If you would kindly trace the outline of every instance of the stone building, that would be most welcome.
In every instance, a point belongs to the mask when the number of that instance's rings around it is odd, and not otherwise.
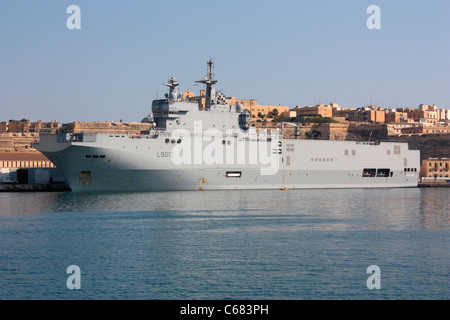
[[[391,123],[399,123],[407,120],[408,118],[408,114],[409,113],[400,111],[394,110],[386,110],[385,119],[386,122]]]
[[[237,99],[234,97],[227,97],[227,101],[230,105],[234,105],[238,103],[242,105],[244,109],[250,111],[251,118],[259,118],[259,114],[264,118],[273,118],[275,114],[279,115],[290,110],[289,106],[285,106],[277,105],[279,106],[267,105],[259,105],[256,99]]]
[[[414,135],[433,134],[449,134],[450,132],[450,127],[446,126],[431,126],[417,125],[419,126],[414,126],[402,128],[400,131],[402,135]]]
[[[333,115],[333,107],[330,105],[317,104],[319,105],[312,106],[298,107],[294,108],[294,109],[297,113],[297,117],[304,116],[304,117],[313,116],[330,117],[330,119]]]
[[[436,178],[448,178],[450,173],[450,158],[430,158],[428,159],[422,160],[421,164],[420,175],[421,177]]]
[[[115,122],[71,122],[63,125],[59,131],[67,133],[104,133],[127,134],[138,134],[144,131],[148,131],[153,125],[150,123],[133,122],[129,123]]]
[[[0,123],[0,133],[19,133],[38,132],[36,133],[43,132],[48,132],[53,133],[57,131],[60,126],[58,122],[54,121],[50,122],[42,122],[40,119],[36,122],[32,122],[29,120],[8,120],[10,121]]]
[[[377,106],[372,105],[370,106],[364,107],[356,109],[354,112],[349,112],[348,116],[348,120],[350,121],[373,122],[377,122],[384,123],[385,121],[385,114],[386,114],[385,110]]]
[[[418,121],[421,119],[426,119],[426,122],[434,124],[439,120],[440,113],[437,108],[436,105],[426,105],[422,104],[416,109],[408,109],[408,118],[415,119],[413,120]]]

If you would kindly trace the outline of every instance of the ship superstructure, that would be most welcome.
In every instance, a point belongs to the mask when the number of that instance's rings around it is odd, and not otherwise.
[[[214,60],[207,61],[207,76],[198,81],[206,86],[204,104],[188,99],[181,99],[177,91],[178,81],[173,77],[163,84],[170,88],[164,99],[157,99],[152,102],[152,109],[154,125],[148,132],[136,134],[87,133],[42,134],[37,149],[49,158],[64,175],[73,191],[132,191],[254,189],[348,188],[399,187],[416,187],[418,182],[420,154],[418,150],[409,150],[406,143],[386,143],[297,139],[283,139],[283,133],[276,129],[258,131],[249,125],[250,115],[240,104],[230,105],[220,91],[216,92],[213,74]]]

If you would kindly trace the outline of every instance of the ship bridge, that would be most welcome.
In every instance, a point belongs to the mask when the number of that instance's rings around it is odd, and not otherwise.
[[[157,99],[152,102],[152,111],[155,124],[157,128],[167,130],[182,129],[193,130],[201,127],[206,129],[211,128],[222,130],[233,129],[247,131],[249,127],[250,115],[241,104],[229,105],[222,92],[216,92],[215,87],[217,80],[213,80],[213,74],[212,69],[215,63],[211,58],[207,63],[207,77],[195,82],[206,84],[205,101],[205,107],[201,109],[197,101],[182,100],[180,94],[176,91],[179,84],[175,77],[171,77],[164,85],[169,87],[169,92],[165,94],[166,99]]]

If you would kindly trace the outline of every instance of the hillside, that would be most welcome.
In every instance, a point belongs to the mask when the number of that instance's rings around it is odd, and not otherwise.
[[[450,135],[446,135],[434,135],[412,136],[404,136],[400,137],[396,136],[391,136],[387,138],[382,139],[379,141],[395,141],[406,142],[409,144],[409,148],[415,150],[421,150],[421,159],[432,158],[450,158]]]

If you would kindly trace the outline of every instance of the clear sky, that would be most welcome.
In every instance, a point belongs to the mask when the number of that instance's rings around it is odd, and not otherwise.
[[[335,102],[344,107],[361,107],[372,103],[384,107],[416,107],[420,104],[435,104],[440,108],[450,108],[450,1],[334,0],[210,0],[168,1],[44,0],[38,1],[0,0],[0,121],[26,118],[32,120],[68,122],[77,121],[139,121],[149,113],[151,101],[167,92],[162,83],[172,76],[179,79],[181,92],[189,89],[197,94],[202,87],[194,82],[206,75],[206,61],[212,57],[216,63],[215,76],[218,81],[217,88],[227,95],[243,99],[257,99],[259,104],[301,106]],[[66,22],[71,15],[65,12],[70,5],[77,5],[81,10],[81,29],[68,30]],[[365,12],[370,5],[379,5],[381,29],[368,30],[366,22],[371,15]]]

